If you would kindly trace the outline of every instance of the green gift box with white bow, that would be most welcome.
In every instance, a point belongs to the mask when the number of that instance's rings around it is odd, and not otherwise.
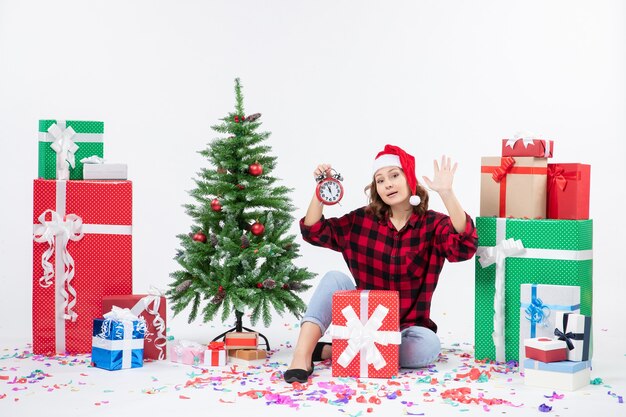
[[[83,180],[83,165],[79,160],[95,155],[103,158],[103,143],[104,123],[100,121],[58,120],[39,120],[38,176],[43,179],[60,179]],[[68,178],[63,178],[64,174]]]
[[[592,271],[593,261],[592,244],[593,224],[591,220],[514,219],[510,218],[478,217],[475,222],[479,239],[475,265],[475,360],[489,360],[504,361],[519,360],[520,310],[520,288],[522,284],[540,284],[580,286],[580,314],[592,316]]]

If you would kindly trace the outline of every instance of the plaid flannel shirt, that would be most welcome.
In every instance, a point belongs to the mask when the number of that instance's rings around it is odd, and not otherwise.
[[[436,332],[438,327],[430,318],[430,309],[431,301],[445,259],[452,262],[464,261],[472,258],[477,248],[477,233],[471,217],[466,214],[467,221],[465,231],[457,234],[449,217],[441,213],[429,210],[423,215],[413,214],[407,223],[400,231],[396,230],[389,218],[380,219],[366,212],[363,207],[338,218],[323,218],[312,226],[304,226],[304,217],[300,222],[300,228],[304,240],[312,244],[341,252],[354,278],[358,289],[398,291],[400,303],[400,325],[401,329],[416,325],[426,327]]]

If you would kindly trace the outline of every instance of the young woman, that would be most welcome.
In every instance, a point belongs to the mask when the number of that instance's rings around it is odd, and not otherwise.
[[[349,290],[358,289],[399,291],[400,301],[400,325],[402,337],[400,348],[400,366],[404,368],[419,368],[434,362],[440,353],[440,342],[436,334],[437,326],[430,318],[430,303],[445,260],[456,262],[470,259],[476,251],[477,237],[473,221],[464,211],[453,192],[452,185],[457,164],[451,165],[451,160],[443,155],[440,165],[434,160],[434,179],[422,177],[429,189],[438,193],[448,212],[448,216],[428,209],[428,192],[416,181],[414,157],[398,147],[387,145],[375,158],[372,171],[372,183],[368,186],[370,203],[339,218],[323,218],[323,206],[314,196],[300,225],[304,241],[341,252],[353,277],[337,271],[328,272],[321,280],[313,295],[302,321],[300,332],[290,367],[284,373],[285,382],[306,382],[313,371],[313,362],[330,358],[332,346],[328,343],[318,342],[330,324],[332,295],[336,290]],[[330,175],[331,165],[321,163],[313,173],[315,177],[325,174]]]

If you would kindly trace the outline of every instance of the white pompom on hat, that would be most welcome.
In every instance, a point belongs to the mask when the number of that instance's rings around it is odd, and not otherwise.
[[[378,153],[373,164],[372,175],[375,175],[380,168],[387,167],[400,167],[403,171],[407,180],[408,185],[412,195],[409,200],[410,204],[414,206],[418,206],[422,200],[416,193],[418,184],[415,172],[415,158],[399,147],[387,144],[384,148],[384,150]]]

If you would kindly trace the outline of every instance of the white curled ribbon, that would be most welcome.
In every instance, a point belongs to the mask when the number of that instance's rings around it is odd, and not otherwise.
[[[165,359],[165,349],[167,341],[165,334],[166,328],[164,319],[159,312],[161,297],[162,292],[152,287],[150,291],[151,295],[146,296],[139,300],[131,310],[132,313],[138,316],[144,311],[153,316],[154,318],[152,323],[157,333],[154,342],[155,347],[159,350],[158,360]],[[147,332],[146,335],[146,341],[151,342],[151,334]]]
[[[84,164],[103,164],[105,161],[106,160],[102,158],[97,155],[92,155],[92,156],[81,159],[80,162]]]
[[[397,331],[382,331],[378,330],[389,311],[389,309],[379,304],[365,324],[358,317],[352,306],[348,306],[343,309],[342,313],[347,320],[346,326],[333,326],[332,333],[333,338],[348,339],[348,345],[338,358],[338,362],[342,367],[347,367],[357,354],[361,352],[361,360],[365,359],[366,364],[372,364],[377,371],[386,365],[385,359],[376,346],[376,344],[384,345],[393,344],[400,344],[401,340],[401,334]]]
[[[60,291],[63,298],[63,313],[64,319],[75,321],[78,315],[72,310],[76,303],[76,291],[71,284],[74,274],[74,260],[67,248],[67,244],[70,240],[77,241],[81,239],[84,235],[82,228],[82,219],[78,216],[74,214],[67,214],[64,219],[59,213],[49,209],[43,212],[38,218],[40,224],[35,227],[33,235],[34,242],[44,243],[48,243],[48,248],[42,255],[42,266],[44,273],[39,280],[40,285],[45,288],[50,286],[55,275],[54,269],[50,261],[51,256],[55,253],[55,245],[60,249],[61,259],[62,260],[64,276],[59,278],[64,279],[64,283],[60,287]],[[51,220],[47,221],[46,216],[49,212],[51,215]],[[61,266],[57,264],[57,269]],[[57,263],[59,258],[57,255]]]
[[[516,134],[515,134],[513,139],[508,139],[505,146],[508,147],[514,148],[515,143],[519,141],[522,141],[523,146],[526,148],[534,143],[535,138],[536,140],[536,135],[526,132],[521,132]]]
[[[66,127],[65,121],[58,121],[58,122],[50,126],[48,131],[54,139],[50,146],[57,153],[56,165],[57,175],[57,179],[61,180],[65,180],[69,179],[69,167],[75,168],[75,153],[79,148],[72,138],[77,134],[72,127]]]
[[[496,263],[495,284],[494,309],[494,331],[492,335],[495,347],[496,362],[505,362],[505,315],[504,311],[505,307],[505,261],[507,257],[519,255],[525,251],[522,241],[510,238],[500,241],[496,246],[490,247],[480,246],[476,253],[480,265],[484,268]]]

